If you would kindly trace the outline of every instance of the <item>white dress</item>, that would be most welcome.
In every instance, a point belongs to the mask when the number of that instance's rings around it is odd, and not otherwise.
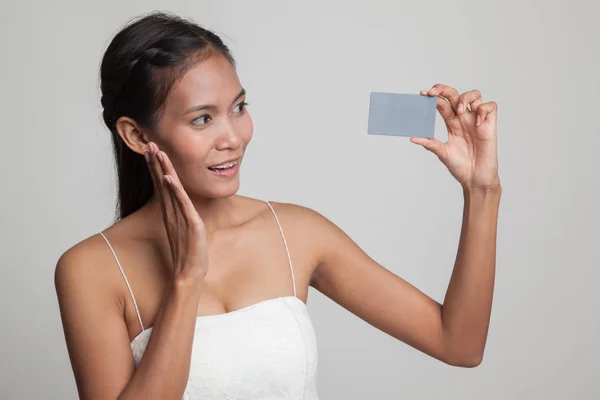
[[[265,400],[318,400],[316,379],[318,358],[315,331],[305,303],[296,296],[294,273],[288,248],[281,225],[271,204],[267,202],[279,227],[288,257],[295,295],[269,299],[238,310],[222,314],[197,317],[192,351],[189,377],[182,399],[225,400],[258,399]],[[132,297],[142,331],[130,343],[136,367],[140,364],[153,328],[144,328],[133,293],[113,248],[104,235],[100,232],[110,248]]]

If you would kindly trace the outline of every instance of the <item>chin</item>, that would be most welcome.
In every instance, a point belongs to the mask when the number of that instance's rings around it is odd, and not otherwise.
[[[210,192],[213,193],[211,197],[216,198],[227,198],[233,196],[238,192],[239,188],[239,181],[234,184],[228,185],[227,186],[223,185],[223,187],[219,188],[211,188]]]
[[[193,191],[197,196],[206,198],[215,199],[219,199],[231,197],[237,193],[239,189],[239,180],[235,180],[227,183],[215,184],[212,182],[206,182],[203,187]]]

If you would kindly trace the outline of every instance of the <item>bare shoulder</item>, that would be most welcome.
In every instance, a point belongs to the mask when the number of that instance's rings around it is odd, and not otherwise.
[[[326,217],[316,210],[309,207],[297,204],[270,201],[279,219],[286,236],[296,249],[296,254],[302,254],[310,270],[311,278],[310,280],[311,286],[314,282],[314,274],[317,268],[325,256],[327,247],[333,244],[331,241],[343,234],[339,228]]]
[[[110,242],[110,246],[99,232],[92,235],[75,244],[62,253],[57,262],[54,275],[56,288],[67,283],[82,285],[90,285],[90,290],[101,291],[107,294],[122,295],[122,284],[120,274],[115,274],[114,268],[106,268],[114,265],[115,261],[111,248],[118,254],[122,251],[121,247],[130,245],[128,238],[136,237],[134,227],[139,220],[135,213],[125,218],[120,220],[102,231]]]
[[[116,314],[123,315],[125,305],[117,276],[111,268],[105,268],[112,262],[111,253],[105,241],[99,234],[95,234],[77,243],[65,251],[59,258],[56,264],[54,274],[54,282],[60,310],[63,321],[70,316],[100,307],[104,307]]]
[[[99,234],[95,234],[77,243],[65,251],[59,258],[56,264],[54,277],[57,290],[64,288],[68,285],[76,284],[91,289],[101,287],[108,290],[111,285],[99,285],[99,283],[108,283],[113,282],[112,275],[107,273],[107,269],[102,267],[109,259],[110,254],[106,243]]]
[[[302,228],[306,228],[315,227],[315,224],[325,224],[329,221],[325,217],[315,210],[306,206],[292,203],[269,201],[277,213],[279,215],[283,216],[291,223]]]
[[[62,254],[56,264],[54,278],[60,313],[67,347],[78,389],[81,398],[89,398],[93,396],[110,397],[123,388],[133,371],[134,367],[129,346],[129,334],[123,317],[124,305],[118,283],[118,274],[110,273],[112,269],[106,267],[112,255],[104,239],[96,234],[74,245]]]
[[[94,234],[72,246],[62,253],[55,265],[54,282],[60,309],[63,319],[74,312],[84,312],[86,308],[90,310],[100,307],[104,307],[119,315],[123,315],[125,305],[118,274],[114,274],[114,269],[106,266],[114,264],[113,256],[107,244],[99,234]]]

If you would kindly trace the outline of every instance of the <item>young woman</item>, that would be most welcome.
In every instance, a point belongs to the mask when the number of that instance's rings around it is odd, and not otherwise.
[[[230,51],[216,35],[191,22],[167,14],[154,13],[133,21],[116,35],[106,50],[101,67],[103,118],[112,135],[118,173],[119,222],[77,244],[62,254],[56,266],[55,281],[66,341],[81,399],[316,399],[317,348],[315,334],[305,303],[310,285],[373,326],[435,358],[453,366],[474,367],[482,361],[489,321],[494,280],[497,218],[501,189],[497,168],[496,122],[497,106],[492,102],[483,103],[479,90],[462,93],[439,83],[421,95],[437,96],[438,109],[448,127],[449,139],[445,144],[433,139],[410,139],[436,154],[462,186],[465,200],[462,232],[455,265],[443,306],[371,259],[337,226],[313,210],[294,204],[267,202],[236,195],[243,157],[254,130],[246,107],[245,92],[239,81]]]

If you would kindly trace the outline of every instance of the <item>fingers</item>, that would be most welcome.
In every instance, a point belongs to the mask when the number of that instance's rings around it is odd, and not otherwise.
[[[170,189],[177,204],[180,208],[186,220],[188,227],[198,226],[203,227],[202,222],[191,201],[185,190],[178,179],[174,179],[171,175],[166,175],[165,178],[169,185]]]
[[[158,158],[161,164],[164,176],[169,188],[169,192],[174,202],[179,208],[189,226],[191,222],[196,224],[201,222],[198,214],[183,186],[168,156],[163,150],[158,153]]]
[[[175,245],[171,242],[173,235],[170,233],[175,230],[179,220],[176,209],[173,204],[172,198],[169,192],[170,191],[163,177],[162,167],[158,155],[159,150],[157,145],[152,142],[148,142],[148,151],[145,155],[148,161],[148,166],[154,182],[155,192],[159,199],[164,226],[165,227],[171,248]]]
[[[162,169],[156,156],[158,148],[154,143],[150,142],[148,145],[148,150],[145,154],[150,174],[153,180],[155,192],[160,199],[161,207],[165,217],[167,216],[166,211],[168,211],[164,208],[165,186],[164,180],[162,178]]]
[[[434,138],[427,138],[411,137],[410,140],[413,143],[418,144],[425,148],[433,153],[441,159],[443,159],[444,151],[444,146],[445,144]]]
[[[472,90],[467,92],[466,92],[459,96],[458,103],[458,115],[459,115],[469,110],[476,113],[477,107],[481,104],[482,96],[480,90]]]
[[[450,104],[446,99],[441,97],[437,97],[437,108],[440,113],[440,114],[445,121],[448,122],[456,118],[456,114],[454,110]]]
[[[159,190],[159,185],[156,177],[155,168],[153,168],[152,160],[152,156],[151,143],[149,143],[148,146],[147,150],[144,152],[144,156],[147,164],[148,169],[152,179],[154,188],[154,192],[158,192]]]
[[[492,112],[493,106],[487,106],[482,110],[480,110],[482,103],[482,95],[480,91],[475,89],[464,93],[461,96],[456,89],[443,84],[436,84],[429,91],[424,90],[420,92],[423,95],[438,96],[437,108],[445,121],[449,129],[449,133],[453,133],[456,129],[452,129],[459,121],[455,118],[467,113],[472,113],[477,115],[475,123],[477,127],[483,122],[488,114]]]
[[[497,112],[498,106],[497,108],[497,103],[493,102],[488,102],[480,105],[477,109],[476,126],[479,126],[485,122],[488,121],[494,124],[496,123]]]
[[[428,96],[438,96],[446,99],[452,108],[455,114],[458,112],[459,98],[460,97],[458,91],[454,88],[445,85],[439,84],[435,84],[428,92]]]
[[[156,157],[158,160],[161,168],[160,173],[161,178],[165,187],[164,199],[165,209],[170,210],[172,219],[171,224],[173,231],[176,232],[182,223],[187,224],[184,213],[177,201],[171,188],[170,177],[167,172],[167,169],[165,165],[165,159],[168,159],[165,152],[158,150]],[[175,260],[179,260],[179,246],[172,245],[172,254]],[[176,240],[176,236],[172,235],[169,241]]]
[[[437,109],[442,117],[445,121],[449,121],[456,117],[456,114],[453,109],[449,102],[445,98],[437,96]],[[419,93],[422,95],[427,95],[431,91],[423,90]]]
[[[164,199],[166,207],[171,209],[173,214],[176,219],[175,223],[178,224],[181,217],[180,214],[183,214],[183,209],[179,208],[176,200],[170,186],[171,186],[167,179],[169,175],[178,179],[177,175],[165,152],[159,150],[158,146],[154,143],[151,143],[156,150],[156,157],[158,160],[160,167],[160,176],[165,188]]]

